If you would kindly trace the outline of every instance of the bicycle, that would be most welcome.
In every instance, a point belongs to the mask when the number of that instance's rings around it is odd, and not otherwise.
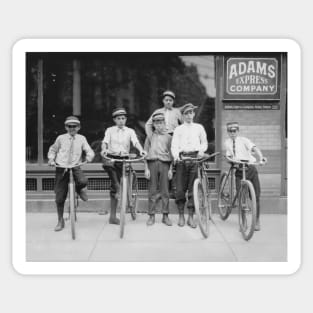
[[[137,212],[137,206],[138,182],[136,173],[130,164],[142,161],[145,157],[144,156],[136,159],[137,155],[135,154],[125,154],[121,155],[115,155],[121,158],[108,157],[107,155],[103,155],[103,158],[111,162],[122,162],[122,175],[120,185],[120,191],[118,203],[118,207],[120,208],[120,238],[123,238],[124,234],[126,209],[127,208],[130,213],[133,220],[137,219],[136,218]],[[110,154],[110,156],[116,156],[111,154]]]
[[[193,191],[195,210],[197,217],[200,230],[204,238],[208,238],[209,234],[209,220],[212,220],[212,208],[210,196],[208,176],[207,174],[208,164],[204,162],[206,162],[211,158],[218,155],[219,151],[210,155],[206,154],[202,157],[198,158],[190,157],[181,157],[181,161],[189,161],[197,163],[197,177],[194,182],[193,187]]]
[[[74,166],[66,167],[55,164],[54,166],[56,167],[63,168],[64,170],[63,176],[68,170],[69,172],[68,195],[69,201],[69,218],[71,226],[71,235],[73,240],[77,239],[76,238],[76,234],[75,223],[77,222],[77,218],[78,198],[78,194],[75,191],[75,181],[73,175],[73,168],[75,168],[83,165],[87,163],[88,162],[83,162]],[[75,198],[75,193],[76,193],[76,197]]]
[[[232,209],[236,207],[236,203],[238,199],[238,213],[239,229],[243,237],[246,241],[250,240],[254,233],[256,221],[256,197],[253,185],[250,181],[246,179],[246,171],[248,166],[252,165],[256,166],[262,164],[259,162],[250,162],[247,160],[234,160],[225,156],[225,158],[231,163],[230,169],[222,174],[220,181],[218,195],[218,208],[221,219],[226,220],[232,211]],[[235,181],[235,172],[239,166],[242,170],[242,177],[239,189],[235,191],[236,182]]]

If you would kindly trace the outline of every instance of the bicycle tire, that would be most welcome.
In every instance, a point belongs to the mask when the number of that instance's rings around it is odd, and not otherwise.
[[[125,177],[123,177],[121,183],[120,203],[120,238],[123,238],[124,234],[125,224],[125,220],[127,201],[127,178]]]
[[[71,233],[72,239],[74,240],[76,239],[76,235],[75,224],[76,220],[75,203],[75,195],[74,186],[71,182],[69,185],[69,203],[70,215]]]
[[[218,211],[220,216],[222,220],[226,220],[229,216],[232,210],[231,197],[230,198],[231,193],[230,176],[228,173],[224,172],[221,177],[218,192]]]
[[[195,209],[197,215],[199,227],[202,234],[204,238],[208,238],[209,232],[209,212],[207,202],[205,198],[205,193],[204,188],[199,178],[197,178],[194,183],[193,188],[194,199]]]
[[[239,223],[240,231],[243,237],[246,241],[250,240],[254,233],[256,221],[256,200],[255,191],[251,182],[249,181],[242,181],[239,198],[239,207],[238,211]]]
[[[132,220],[136,220],[137,212],[137,203],[138,187],[138,183],[137,176],[135,172],[133,172],[132,175],[129,176],[129,180],[128,197],[128,208],[130,212],[132,219]]]

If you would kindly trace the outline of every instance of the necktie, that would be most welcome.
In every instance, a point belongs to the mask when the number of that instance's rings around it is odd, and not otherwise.
[[[235,143],[235,139],[233,139],[233,152],[234,158],[236,156],[236,152]]]
[[[68,161],[68,165],[73,165],[71,164],[73,161],[73,157],[74,145],[74,141],[75,137],[74,136],[72,137],[71,135],[70,139],[71,143],[70,142],[69,156]]]

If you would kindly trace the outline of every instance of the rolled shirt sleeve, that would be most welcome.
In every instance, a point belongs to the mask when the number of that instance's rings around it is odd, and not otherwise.
[[[86,154],[86,158],[87,162],[91,162],[93,159],[95,155],[94,151],[93,151],[88,143],[86,138],[84,136],[83,146],[83,150]]]
[[[208,149],[208,145],[207,136],[205,130],[203,126],[199,124],[199,129],[200,145],[200,152],[204,152],[203,153]]]
[[[177,127],[174,131],[171,144],[171,149],[172,155],[174,160],[177,160],[179,157],[179,130]]]
[[[48,153],[48,159],[51,160],[55,160],[58,152],[60,148],[60,136],[58,136],[53,145],[50,146]]]

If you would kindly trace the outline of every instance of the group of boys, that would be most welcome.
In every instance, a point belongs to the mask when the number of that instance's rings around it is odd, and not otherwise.
[[[194,218],[193,184],[197,174],[197,165],[193,162],[180,162],[182,157],[202,157],[208,147],[206,132],[202,125],[194,122],[196,106],[191,103],[187,103],[180,108],[173,107],[175,99],[175,93],[167,89],[162,95],[162,100],[164,107],[157,110],[152,114],[145,126],[147,136],[143,148],[141,145],[134,130],[126,126],[127,114],[125,108],[117,108],[111,113],[115,125],[106,129],[101,149],[101,155],[113,158],[122,158],[129,154],[131,144],[137,149],[140,155],[145,157],[145,176],[149,181],[148,211],[149,217],[146,224],[151,227],[155,222],[155,218],[157,202],[161,199],[163,217],[161,222],[170,227],[173,223],[169,218],[169,181],[174,179],[176,188],[175,200],[178,211],[178,223],[181,227],[185,225],[184,208],[187,200],[188,217],[187,225],[193,228],[197,227]],[[79,134],[80,122],[77,117],[72,116],[65,119],[65,126],[67,133],[59,136],[49,150],[48,155],[48,164],[52,166],[58,165],[56,169],[56,178],[55,187],[58,222],[54,231],[61,231],[64,227],[63,211],[67,194],[69,175],[65,168],[74,166],[73,173],[76,184],[76,191],[85,202],[88,198],[86,192],[87,180],[79,166],[84,151],[87,162],[91,162],[94,156],[94,152],[90,147],[85,137]],[[261,152],[249,139],[238,136],[239,127],[238,123],[228,123],[227,128],[231,142],[225,141],[227,155],[234,158],[252,156],[252,152],[256,152],[260,160],[265,161]],[[109,224],[119,224],[120,222],[116,215],[122,171],[122,162],[104,161],[103,166],[111,181],[110,196],[111,207],[109,220]],[[259,221],[259,205],[260,185],[255,167],[250,166],[247,178],[251,180],[256,190],[258,213],[256,230],[260,230]],[[173,166],[176,166],[176,174],[173,179]],[[240,171],[236,172],[236,178],[240,180]]]

